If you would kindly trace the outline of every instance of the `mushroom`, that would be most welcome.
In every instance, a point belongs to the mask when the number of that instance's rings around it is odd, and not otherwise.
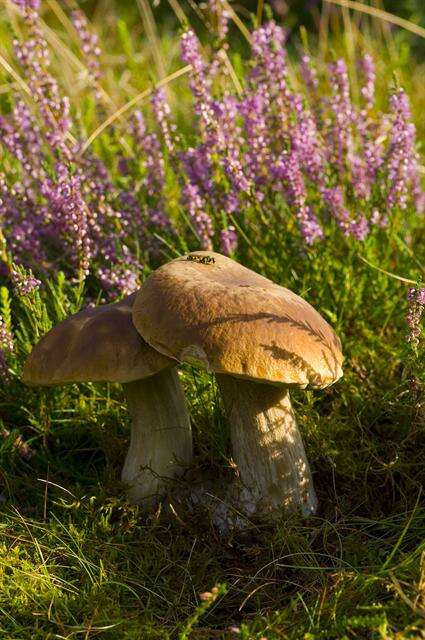
[[[181,474],[185,465],[191,462],[192,454],[192,442],[190,421],[184,395],[178,377],[175,361],[151,348],[138,334],[132,322],[132,307],[136,294],[132,294],[119,302],[87,309],[69,317],[50,330],[33,349],[24,366],[23,381],[31,385],[53,385],[86,382],[114,382],[122,384],[131,417],[131,441],[122,472],[122,481],[129,485],[129,498],[136,503],[162,492],[168,480]]]
[[[305,515],[316,513],[317,503],[310,470],[290,399],[290,388],[324,388],[336,382],[342,375],[342,357],[340,341],[333,330],[312,306],[293,292],[244,267],[228,257],[216,253],[200,251],[176,259],[164,265],[147,278],[138,293],[133,308],[133,321],[138,331],[153,348],[170,357],[202,367],[215,373],[230,423],[232,448],[242,482],[252,493],[259,511],[268,511],[280,507],[290,511],[299,510]]]

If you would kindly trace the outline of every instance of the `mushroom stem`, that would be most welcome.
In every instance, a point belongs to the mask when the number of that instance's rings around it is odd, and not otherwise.
[[[231,437],[234,456],[239,468],[241,480],[259,501],[259,510],[270,510],[281,507],[289,511],[301,511],[304,516],[316,513],[317,502],[309,466],[292,407],[288,389],[249,381],[217,373],[217,379],[231,427]]]
[[[190,420],[183,391],[179,381],[177,370],[173,367],[162,371],[148,378],[124,384],[123,386],[131,418],[131,441],[122,472],[122,481],[129,485],[128,495],[131,501],[137,503],[149,498],[154,499],[156,495],[163,493],[168,482],[183,473],[185,465],[190,464],[192,457],[192,441]]]

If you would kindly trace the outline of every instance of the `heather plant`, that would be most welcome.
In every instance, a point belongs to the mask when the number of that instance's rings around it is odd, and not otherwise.
[[[191,137],[179,135],[164,89],[154,90],[151,99],[153,120],[148,124],[140,109],[131,116],[128,143],[133,155],[121,154],[117,168],[123,179],[117,181],[102,159],[84,147],[80,132],[72,123],[69,100],[49,71],[50,53],[39,24],[38,3],[19,3],[26,32],[25,40],[14,39],[15,54],[35,104],[32,110],[17,95],[10,113],[1,117],[2,142],[10,158],[10,171],[15,175],[18,161],[20,180],[7,175],[7,159],[1,187],[5,208],[3,235],[14,259],[47,276],[59,266],[79,280],[92,274],[110,296],[134,290],[142,264],[157,254],[155,234],[172,243],[176,232],[182,234],[188,247],[217,248],[227,253],[236,249],[238,236],[258,216],[268,228],[277,220],[283,228],[289,228],[291,218],[298,220],[299,234],[294,237],[299,246],[328,241],[327,231],[334,219],[343,236],[362,241],[376,230],[393,224],[398,212],[413,208],[419,216],[424,206],[413,124],[406,92],[396,85],[390,92],[387,113],[374,109],[375,63],[368,53],[360,58],[361,100],[354,103],[345,61],[340,57],[319,77],[307,54],[303,54],[300,67],[305,73],[305,84],[289,75],[284,29],[271,20],[253,31],[246,85],[237,96],[227,82],[219,81],[220,66],[211,66],[203,57],[199,40],[190,27],[181,36],[181,61],[191,66],[189,85],[193,96],[193,111],[197,129]],[[90,34],[84,14],[73,12],[72,18],[96,93],[99,98],[99,47],[95,34]],[[176,183],[181,214],[172,214],[166,181]],[[224,11],[217,19],[221,44],[225,42],[227,18]]]
[[[420,81],[421,65],[393,40],[373,40],[351,23],[328,37],[326,52],[313,38],[299,38],[270,15],[237,33],[233,12],[240,8],[221,0],[212,0],[198,7],[193,25],[181,17],[181,32],[157,31],[149,3],[139,2],[146,31],[140,39],[139,23],[125,3],[110,4],[108,16],[95,12],[93,25],[82,5],[15,0],[0,8],[1,63],[5,69],[0,101],[0,635],[6,638],[221,638],[315,640],[321,638],[422,638],[425,598],[423,478],[425,353],[424,314],[425,236],[421,113],[425,96]],[[311,301],[341,336],[345,356],[343,380],[320,396],[312,391],[293,397],[321,505],[319,515],[306,521],[295,516],[274,523],[248,522],[245,531],[219,534],[205,505],[194,509],[170,495],[150,516],[127,502],[119,476],[129,439],[128,419],[120,389],[113,385],[84,385],[45,389],[23,387],[20,378],[23,362],[35,342],[55,324],[84,306],[114,300],[136,289],[150,271],[174,256],[201,248],[221,251]],[[194,426],[195,463],[188,473],[188,484],[229,485],[235,473],[227,426],[213,378],[186,365],[180,370]],[[210,500],[218,504],[224,497],[212,488]]]
[[[406,319],[408,328],[407,341],[416,346],[420,343],[421,331],[420,324],[425,304],[425,288],[421,287],[413,288],[413,287],[409,289],[408,294],[409,307]]]

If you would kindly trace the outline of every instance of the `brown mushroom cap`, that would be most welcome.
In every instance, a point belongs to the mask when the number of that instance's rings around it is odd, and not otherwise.
[[[216,372],[263,382],[299,386],[326,387],[342,376],[342,357],[340,340],[330,326],[311,305],[291,291],[276,284],[225,256],[211,252],[200,251],[176,259],[164,265],[148,277],[137,294],[133,307],[133,322],[144,339],[157,350],[180,361],[187,361]]]
[[[134,328],[131,315],[135,294],[131,294],[119,302],[92,308],[88,308],[67,318],[49,331],[34,348],[24,365],[23,380],[26,384],[49,385],[82,382],[113,382],[124,383],[148,377],[175,363],[162,354],[155,351],[143,340]]]

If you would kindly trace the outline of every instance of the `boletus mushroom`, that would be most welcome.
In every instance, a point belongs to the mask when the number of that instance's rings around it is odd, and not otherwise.
[[[260,512],[282,507],[291,511],[297,510],[306,515],[315,513],[317,505],[310,469],[290,399],[290,389],[311,387],[322,389],[336,382],[342,375],[342,357],[340,341],[334,331],[312,306],[296,294],[226,257],[217,253],[200,251],[176,259],[164,265],[146,279],[136,297],[133,308],[133,322],[143,338],[156,350],[171,358],[210,370],[215,373],[229,419],[233,452],[243,484],[252,492]]]
[[[30,385],[60,385],[68,383],[95,382],[113,382],[122,384],[131,417],[131,436],[130,445],[122,472],[122,479],[129,487],[129,497],[133,502],[150,501],[164,491],[167,481],[181,474],[185,466],[192,461],[192,442],[190,421],[183,391],[179,380],[175,361],[150,347],[138,334],[132,322],[132,310],[135,294],[131,294],[119,302],[86,309],[65,319],[49,331],[33,349],[24,366],[23,381]]]

